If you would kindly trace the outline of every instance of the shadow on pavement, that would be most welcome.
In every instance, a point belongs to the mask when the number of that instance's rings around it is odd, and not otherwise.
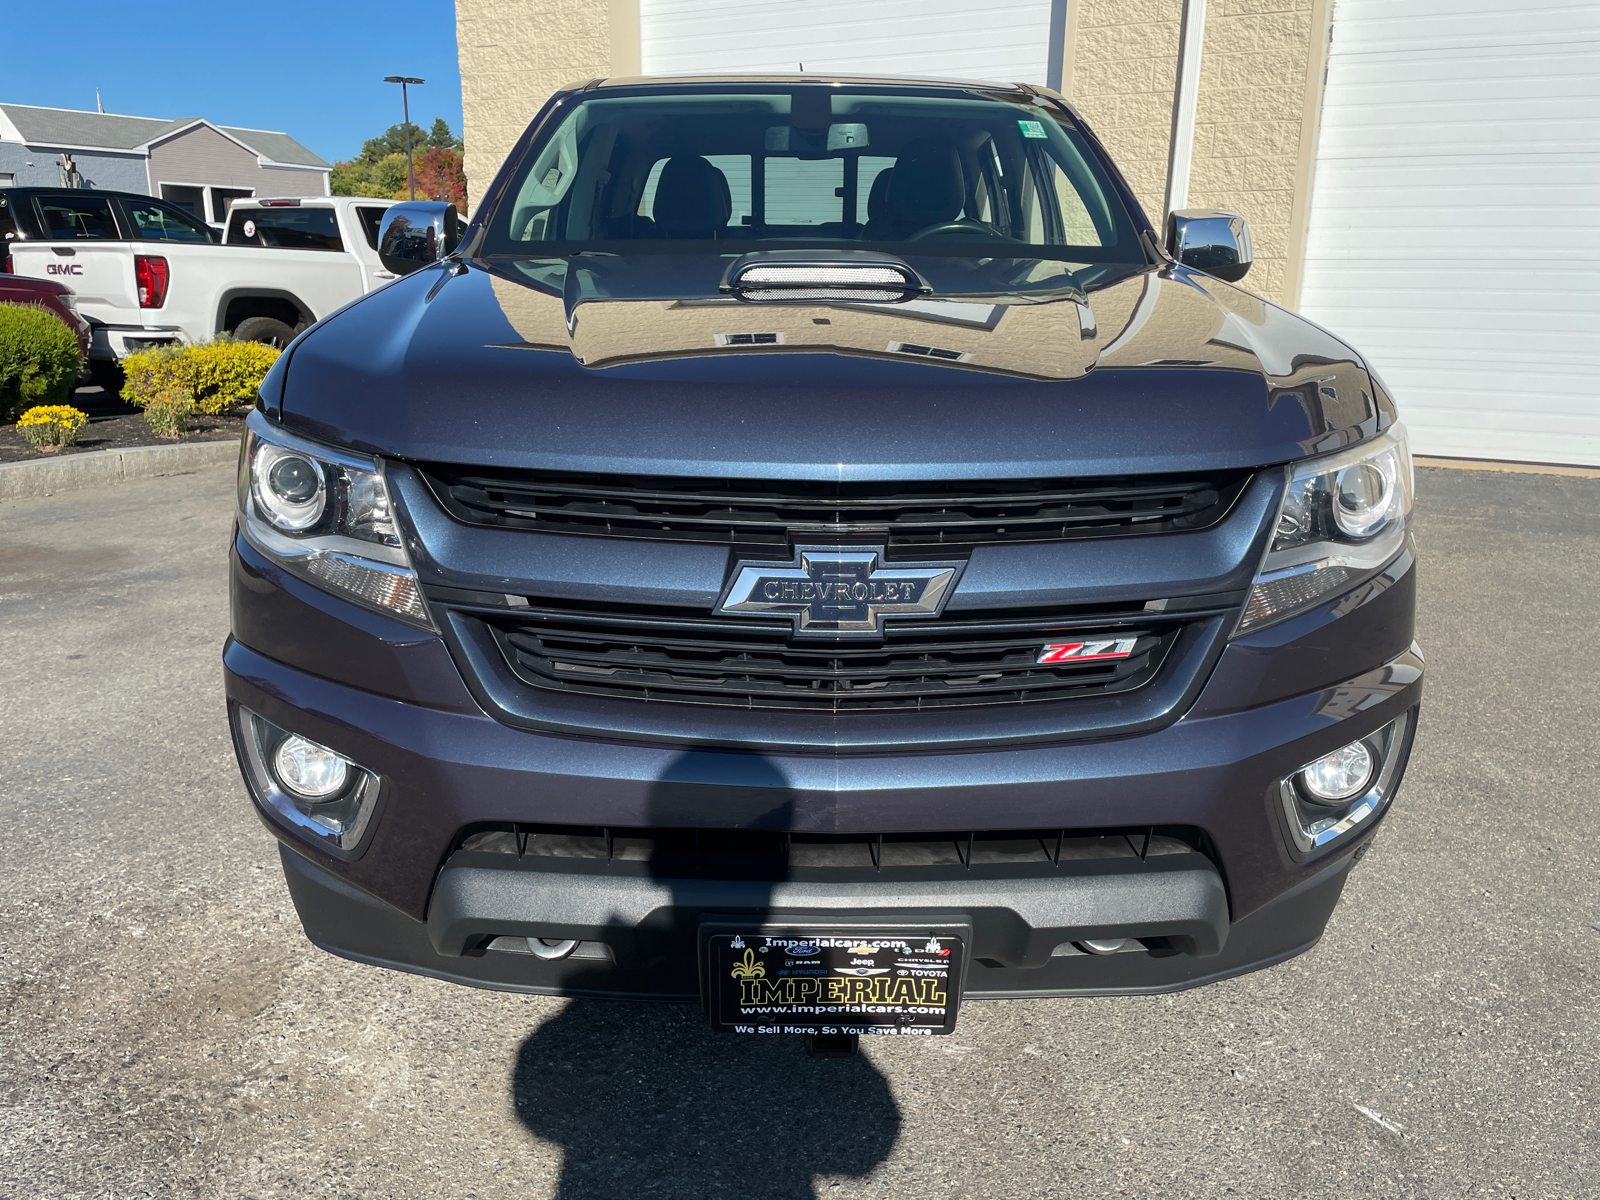
[[[625,1196],[696,1198],[735,1195],[773,1200],[810,1200],[816,1176],[865,1176],[889,1155],[902,1122],[887,1082],[867,1058],[808,1058],[799,1035],[744,1036],[712,1032],[699,1006],[577,999],[528,1037],[518,1054],[513,1089],[517,1116],[534,1134],[564,1149],[559,1200],[613,1200]],[[649,824],[656,829],[733,824],[745,829],[786,830],[794,809],[793,795],[777,766],[761,756],[690,750],[673,761],[650,793]],[[681,877],[683,859],[661,850],[650,859],[650,875],[665,882]],[[758,920],[767,910],[764,904],[737,910]],[[691,913],[680,932],[688,933],[698,920]]]
[[[887,1157],[898,1135],[901,1118],[886,1081],[864,1056],[842,1059],[807,1058],[800,1036],[743,1036],[712,1033],[697,1006],[634,1004],[622,1001],[575,1000],[524,1042],[515,1069],[514,1096],[518,1117],[534,1134],[564,1149],[559,1200],[614,1200],[627,1196],[699,1198],[735,1195],[773,1200],[811,1200],[818,1175],[864,1176]]]

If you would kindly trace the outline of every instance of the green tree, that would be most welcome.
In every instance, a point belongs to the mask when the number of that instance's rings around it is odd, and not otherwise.
[[[435,149],[448,149],[458,151],[463,149],[462,141],[454,135],[446,121],[442,118],[436,118],[433,124],[428,137],[428,147]]]
[[[404,156],[406,149],[406,126],[400,123],[390,126],[381,136],[365,140],[358,159],[370,162],[375,162],[391,154],[398,153]],[[427,136],[419,125],[412,123],[410,127],[413,153],[427,147]]]
[[[330,190],[333,195],[346,195],[395,198],[406,189],[406,158],[403,152],[389,154],[376,161],[368,161],[360,158],[346,162],[336,163],[330,174]]]
[[[351,159],[336,162],[330,173],[331,194],[405,199],[409,193],[406,172],[406,126],[396,123],[380,135],[365,141],[360,154]],[[418,177],[417,196],[459,200],[464,211],[464,177],[461,172],[462,143],[443,118],[436,118],[427,134],[417,125],[411,124],[412,154]],[[428,175],[426,184],[421,178],[425,162]]]

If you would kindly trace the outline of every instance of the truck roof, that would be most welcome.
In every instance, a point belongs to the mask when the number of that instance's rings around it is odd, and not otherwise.
[[[650,76],[631,76],[598,78],[574,85],[571,90],[662,85],[745,84],[813,85],[826,86],[838,84],[851,85],[933,87],[963,90],[977,86],[985,89],[1044,95],[1059,99],[1058,93],[1046,88],[1024,83],[962,78],[879,74],[731,74],[709,73]]]

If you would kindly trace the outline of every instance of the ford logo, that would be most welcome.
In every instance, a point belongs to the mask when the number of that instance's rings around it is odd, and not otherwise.
[[[796,958],[816,955],[819,951],[819,947],[813,943],[800,942],[788,946],[785,951],[787,956]]]

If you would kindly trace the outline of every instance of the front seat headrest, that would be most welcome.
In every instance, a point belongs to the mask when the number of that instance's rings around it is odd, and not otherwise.
[[[965,197],[963,179],[959,157],[953,144],[932,139],[921,139],[911,144],[897,159],[888,194],[890,217],[904,225],[920,227],[954,220],[963,209]]]
[[[895,170],[891,167],[880,171],[874,179],[871,185],[867,202],[867,220],[878,221],[890,217],[889,194]]]
[[[727,226],[731,213],[731,194],[726,178],[721,171],[700,156],[679,156],[669,159],[661,171],[652,208],[653,219],[667,236],[679,238],[714,238],[719,230]]]

